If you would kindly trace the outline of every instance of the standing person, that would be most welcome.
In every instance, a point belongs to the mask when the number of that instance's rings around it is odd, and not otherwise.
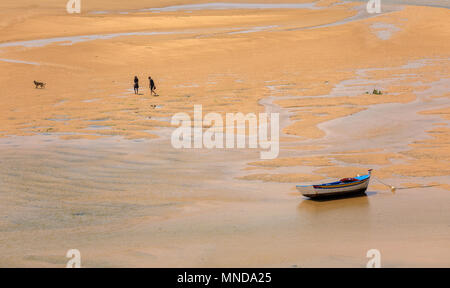
[[[152,78],[150,76],[148,77],[149,81],[149,86],[151,91],[151,95],[153,95],[153,92],[156,96],[157,95],[155,91],[154,93],[154,91],[156,88],[155,84]]]
[[[139,86],[139,80],[137,76],[135,76],[134,79],[134,90],[135,94],[138,94]]]

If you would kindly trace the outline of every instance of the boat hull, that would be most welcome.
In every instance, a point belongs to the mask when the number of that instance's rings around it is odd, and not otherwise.
[[[296,186],[297,190],[304,196],[311,198],[331,197],[335,196],[348,195],[364,194],[366,192],[370,179],[370,174],[358,177],[358,181],[348,183],[338,182],[318,185],[302,186]]]
[[[366,193],[367,188],[362,188],[362,189],[346,191],[336,192],[323,193],[313,194],[301,194],[304,196],[312,199],[323,198],[328,198],[340,196],[362,195]]]

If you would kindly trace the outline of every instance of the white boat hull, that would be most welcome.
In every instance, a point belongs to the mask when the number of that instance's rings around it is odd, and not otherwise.
[[[358,181],[347,183],[337,183],[333,185],[331,184],[314,185],[306,186],[296,186],[297,190],[304,196],[311,198],[324,197],[337,195],[350,194],[361,194],[366,191],[369,184],[370,178],[370,174],[366,176],[362,176],[360,180]]]

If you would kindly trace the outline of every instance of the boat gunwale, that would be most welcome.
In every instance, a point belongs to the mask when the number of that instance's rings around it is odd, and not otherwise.
[[[337,188],[351,186],[363,183],[364,181],[369,180],[371,175],[369,174],[367,174],[365,175],[354,177],[359,180],[358,181],[348,182],[337,181],[333,182],[319,184],[303,185],[296,185],[296,187],[313,187],[314,189],[318,189]],[[335,187],[338,185],[342,185],[345,184],[350,184],[346,186]],[[334,186],[332,187],[329,186]]]

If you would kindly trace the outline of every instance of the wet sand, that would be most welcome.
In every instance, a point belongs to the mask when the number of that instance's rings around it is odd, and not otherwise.
[[[382,14],[370,15],[364,12],[364,3],[343,3],[336,1],[285,1],[275,4],[270,1],[233,1],[225,5],[171,1],[130,1],[124,2],[88,1],[81,15],[67,15],[61,5],[48,0],[45,6],[32,7],[32,1],[6,1],[0,3],[0,82],[2,103],[0,117],[0,239],[1,267],[65,267],[67,249],[80,249],[84,267],[260,267],[365,267],[367,249],[380,249],[384,267],[448,267],[450,257],[449,130],[450,46],[444,40],[450,29],[448,22],[449,11],[438,1],[429,5],[440,7],[384,5]],[[203,112],[280,112],[280,156],[275,160],[260,161],[258,150],[244,149],[221,150],[195,149],[176,150],[170,144],[170,116],[180,111],[192,114],[194,104],[203,104]],[[365,173],[368,168],[374,168],[376,177],[399,188],[394,195],[379,182],[372,181],[366,196],[317,202],[302,197],[295,191],[295,184],[317,182]],[[146,80],[147,74],[156,79],[159,97],[150,96]],[[134,74],[141,78],[142,95],[133,95],[131,84]],[[32,80],[47,82],[47,89],[35,89]],[[372,89],[381,89],[383,95],[371,95]]]

